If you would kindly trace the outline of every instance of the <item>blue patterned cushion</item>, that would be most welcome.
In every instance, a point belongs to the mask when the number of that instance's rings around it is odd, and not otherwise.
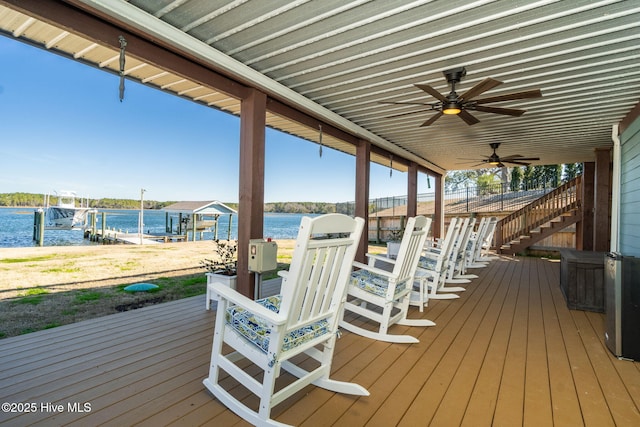
[[[260,348],[263,352],[268,353],[270,335],[271,331],[267,323],[261,318],[248,311],[243,308],[236,306],[228,308],[225,316],[227,324],[234,328],[237,332]],[[328,321],[323,319],[313,324],[295,330],[288,333],[284,338],[283,351],[286,351],[329,332],[329,325]],[[273,296],[256,300],[255,302],[274,312],[279,312],[281,297],[280,295]]]
[[[437,260],[435,259],[430,258],[422,256],[421,256],[418,263],[418,267],[421,268],[429,270],[434,270],[437,264]]]
[[[350,283],[355,286],[365,291],[382,297],[386,296],[387,291],[389,284],[387,277],[366,270],[363,269],[352,272]],[[406,282],[405,282],[396,286],[394,297],[407,288],[406,287]]]

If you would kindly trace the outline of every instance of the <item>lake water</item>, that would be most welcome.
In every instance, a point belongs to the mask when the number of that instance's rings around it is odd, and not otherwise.
[[[17,247],[29,247],[38,245],[33,240],[34,208],[0,208],[0,248]],[[281,214],[265,213],[264,224],[264,238],[285,239],[295,239],[297,234],[302,214]],[[101,211],[106,213],[106,227],[126,232],[137,233],[139,211],[100,209],[98,215],[98,228],[100,228]],[[44,246],[88,245],[95,244],[84,238],[81,230],[45,230],[44,237]],[[144,210],[144,232],[151,234],[165,232],[166,217],[164,211]],[[218,237],[226,240],[230,216],[224,215],[219,218],[218,225]],[[237,239],[237,215],[233,215],[231,222],[231,239]],[[213,239],[213,232],[204,232],[204,239]],[[174,220],[175,225],[177,221],[177,216]]]

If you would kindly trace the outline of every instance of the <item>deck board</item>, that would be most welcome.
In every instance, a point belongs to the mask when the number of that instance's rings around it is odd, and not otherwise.
[[[329,425],[435,425],[489,426],[493,425],[640,426],[640,363],[618,360],[609,353],[603,342],[605,315],[568,309],[559,287],[559,263],[541,259],[504,257],[490,263],[488,267],[470,271],[478,275],[457,300],[431,300],[423,314],[412,308],[411,317],[430,318],[437,326],[427,328],[393,327],[393,333],[408,333],[419,338],[421,343],[412,345],[377,342],[344,331],[337,343],[332,372],[333,378],[358,382],[370,391],[370,397],[346,397],[310,385],[275,408],[272,415],[279,421],[302,426]],[[0,339],[0,400],[12,402],[92,403],[92,412],[55,414],[40,411],[30,414],[0,413],[1,425],[146,425],[248,425],[213,398],[202,385],[202,379],[207,376],[215,314],[204,310],[204,295],[12,338]],[[232,393],[255,404],[256,400],[241,387],[235,387]],[[282,375],[283,384],[292,378]],[[246,369],[257,374],[254,366]]]
[[[541,272],[541,279],[540,284],[542,297],[541,301],[544,321],[545,341],[548,364],[548,374],[550,396],[553,403],[553,415],[552,419],[555,425],[564,426],[578,426],[583,425],[579,402],[573,381],[571,367],[568,356],[567,346],[563,338],[558,311],[567,310],[563,300],[559,302],[564,306],[556,307],[551,291],[551,287],[558,286],[553,275],[555,271],[548,268],[549,264],[537,264]]]
[[[525,369],[526,373],[524,403],[524,425],[553,426],[550,390],[550,378],[545,335],[547,323],[544,318],[543,313],[541,284],[542,280],[540,272],[535,265],[531,265],[529,272],[529,300],[528,321],[527,352]]]
[[[486,354],[498,321],[501,307],[508,290],[508,286],[502,285],[494,288],[495,292],[491,295],[483,294],[483,304],[476,307],[477,311],[476,320],[472,318],[468,320],[478,323],[477,329],[465,328],[465,332],[469,335],[469,344],[467,348],[458,350],[461,360],[454,372],[451,383],[432,421],[433,425],[460,425],[463,418],[484,361],[482,357],[472,358],[463,356],[467,354]],[[482,286],[485,284],[477,283],[469,286]]]
[[[492,332],[486,352],[482,356],[482,365],[476,378],[473,390],[468,400],[466,410],[460,424],[464,426],[488,426],[492,424],[498,397],[501,380],[505,363],[517,297],[519,289],[512,282],[515,262],[509,268],[504,269],[501,276],[495,276],[506,290],[504,298],[495,304],[500,305],[497,322]]]

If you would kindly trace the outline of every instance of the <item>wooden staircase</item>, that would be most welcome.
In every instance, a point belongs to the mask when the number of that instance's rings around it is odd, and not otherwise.
[[[578,222],[582,217],[582,205],[581,201],[582,189],[582,176],[579,176],[502,219],[496,224],[495,241],[495,248],[499,253],[508,254],[516,254],[522,252],[530,246],[569,226]]]

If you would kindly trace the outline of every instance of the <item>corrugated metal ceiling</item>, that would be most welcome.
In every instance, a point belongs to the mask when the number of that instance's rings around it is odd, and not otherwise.
[[[374,135],[442,169],[464,169],[477,162],[464,162],[461,158],[482,159],[492,153],[487,144],[500,141],[499,156],[541,157],[537,164],[553,164],[594,160],[594,148],[611,145],[611,126],[619,122],[640,100],[640,1],[527,1],[271,0],[133,0],[126,2],[98,0],[71,1],[110,15],[114,21],[124,21],[123,15],[144,12],[159,31],[169,25],[278,83],[274,87],[286,87]],[[445,95],[450,91],[441,71],[465,65],[468,76],[455,88],[460,94],[489,76],[505,83],[484,93],[484,97],[540,88],[544,97],[496,103],[490,105],[528,110],[521,118],[473,111],[472,115],[481,121],[471,127],[456,116],[442,116],[430,127],[420,127],[434,112],[419,106],[383,104],[379,101],[433,102],[437,101],[413,84],[429,84]],[[3,33],[70,54],[75,58],[117,72],[118,52],[0,6],[0,23]],[[240,101],[132,58],[127,60],[127,76],[237,115]],[[268,125],[317,142],[318,131],[269,114]],[[323,143],[353,154],[352,145],[326,136]],[[127,23],[148,34],[149,28],[140,19]],[[378,156],[374,161],[387,162]]]

